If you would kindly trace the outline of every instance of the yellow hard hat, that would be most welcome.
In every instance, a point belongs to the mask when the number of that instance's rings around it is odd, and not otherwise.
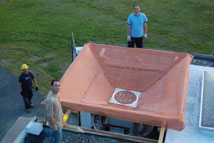
[[[27,64],[22,64],[21,68],[22,70],[27,69],[29,68]]]

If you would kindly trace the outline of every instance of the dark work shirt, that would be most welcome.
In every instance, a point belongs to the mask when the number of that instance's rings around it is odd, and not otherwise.
[[[28,74],[21,73],[19,77],[19,82],[22,83],[22,88],[23,90],[27,90],[32,89],[32,79],[34,79],[34,75],[30,72],[28,72]]]

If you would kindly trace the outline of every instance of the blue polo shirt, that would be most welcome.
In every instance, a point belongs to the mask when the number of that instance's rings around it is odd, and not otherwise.
[[[148,22],[148,20],[145,14],[144,13],[140,13],[140,14],[141,15],[137,16],[133,13],[128,17],[127,24],[131,25],[130,30],[130,36],[133,37],[137,37],[135,38],[140,37],[142,37],[144,33],[143,24]]]

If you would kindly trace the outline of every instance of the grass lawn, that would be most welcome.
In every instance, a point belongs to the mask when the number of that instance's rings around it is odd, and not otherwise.
[[[141,11],[146,13],[149,20],[148,27],[148,38],[143,45],[148,48],[184,52],[210,54],[214,48],[214,0],[123,0],[0,0],[0,65],[4,67],[13,73],[17,76],[21,73],[20,67],[22,63],[27,63],[30,67],[30,69],[35,75],[39,84],[41,93],[46,95],[49,90],[50,81],[54,78],[60,78],[72,61],[71,56],[71,34],[74,33],[76,45],[81,46],[90,41],[101,42],[126,45],[127,29],[126,21],[128,16],[133,10],[132,5],[138,2],[141,6]]]

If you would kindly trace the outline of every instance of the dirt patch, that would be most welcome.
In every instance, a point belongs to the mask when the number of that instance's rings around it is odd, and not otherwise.
[[[2,59],[4,60],[0,60],[0,63],[4,65],[8,66],[12,64],[14,64],[14,62],[13,61],[9,59],[8,60],[6,59]]]
[[[32,57],[28,60],[33,61],[37,61],[42,59],[42,58],[35,56]]]
[[[46,62],[39,64],[40,66],[47,67],[52,63],[50,62]]]
[[[46,55],[45,58],[55,57],[56,55],[54,53],[50,53]]]
[[[68,63],[66,62],[60,65],[60,72],[63,73],[65,72],[71,63]]]
[[[5,5],[8,1],[9,0],[0,0],[0,6]]]

